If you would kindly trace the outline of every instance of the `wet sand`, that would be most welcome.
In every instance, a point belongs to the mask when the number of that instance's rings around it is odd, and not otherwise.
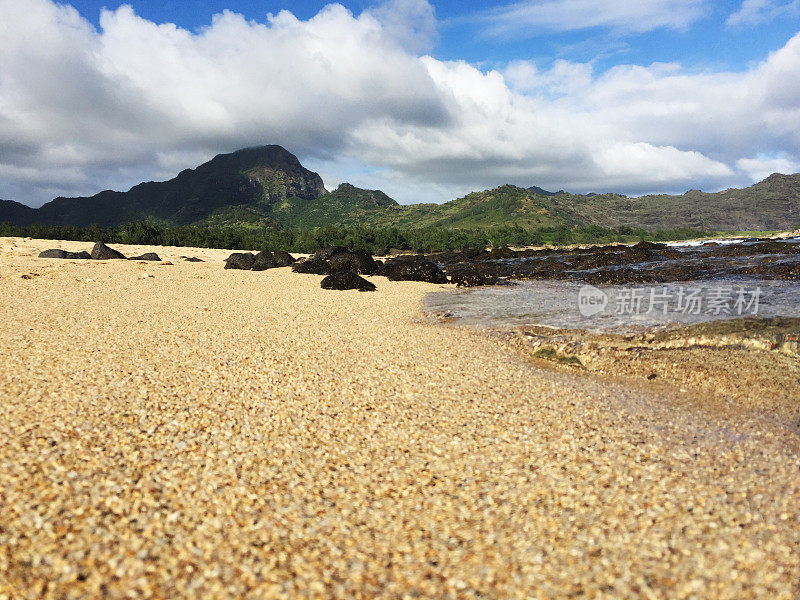
[[[377,293],[321,291],[320,276],[294,274],[287,268],[258,272],[224,271],[226,251],[114,246],[129,256],[153,249],[173,264],[35,259],[43,248],[88,249],[92,244],[4,238],[0,240],[0,468],[0,593],[11,597],[398,598],[797,598],[800,591],[800,474],[796,432],[750,411],[734,418],[707,408],[701,386],[684,393],[658,380],[607,379],[587,372],[544,368],[504,340],[427,321],[419,311],[423,296],[443,286],[376,279]],[[208,262],[186,264],[179,255],[198,256]]]
[[[608,381],[619,381],[629,386],[647,385],[667,390],[677,403],[708,411],[733,420],[746,416],[758,417],[800,434],[800,319],[747,317],[681,326],[632,334],[596,333],[583,330],[564,330],[540,327],[525,327],[490,331],[543,366],[587,374]]]

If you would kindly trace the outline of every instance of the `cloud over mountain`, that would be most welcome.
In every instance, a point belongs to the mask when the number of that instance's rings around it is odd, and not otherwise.
[[[281,143],[322,173],[358,172],[360,186],[385,189],[398,200],[445,200],[470,189],[510,183],[559,187],[581,191],[612,188],[630,192],[748,183],[764,164],[798,164],[800,153],[800,35],[747,71],[692,73],[676,64],[628,65],[597,73],[590,64],[559,61],[546,70],[531,62],[517,61],[500,70],[483,71],[468,63],[418,56],[434,42],[438,24],[427,0],[392,0],[356,15],[333,3],[307,21],[285,11],[257,23],[230,11],[217,15],[209,26],[197,32],[142,19],[128,6],[102,13],[98,31],[72,8],[46,0],[0,1],[0,196],[38,204],[55,196],[93,193],[104,187],[122,188],[142,180],[168,177],[219,152],[265,143]],[[669,2],[652,2],[651,25]]]

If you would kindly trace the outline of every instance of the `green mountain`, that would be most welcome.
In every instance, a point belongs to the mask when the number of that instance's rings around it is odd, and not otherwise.
[[[384,223],[387,216],[393,210],[403,210],[398,203],[380,190],[363,190],[344,182],[333,192],[314,198],[304,198],[292,197],[272,206],[270,216],[280,223],[296,228],[305,229],[328,225],[363,225],[378,226]]]
[[[0,221],[10,222],[20,224],[29,224],[35,220],[36,210],[15,201],[0,200]]]
[[[0,205],[0,221],[6,220],[21,224],[40,223],[52,225],[88,225],[113,226],[134,221],[147,221],[165,225],[182,225],[205,222],[220,224],[231,223],[245,223],[263,225],[275,225],[269,216],[272,207],[290,198],[314,200],[326,194],[322,180],[319,175],[304,168],[295,156],[279,146],[263,146],[220,155],[194,169],[186,169],[169,181],[141,183],[126,192],[104,191],[92,197],[80,198],[58,198],[29,213],[19,212]]]
[[[194,169],[185,170],[169,181],[142,183],[125,192],[105,191],[87,198],[57,198],[36,210],[12,201],[0,201],[0,220],[20,224],[115,226],[135,221],[145,221],[163,225],[207,224],[221,226],[314,228],[329,225],[371,227],[476,229],[513,225],[531,230],[544,227],[597,225],[610,228],[624,226],[654,230],[687,227],[721,231],[791,229],[800,225],[800,175],[773,175],[749,188],[710,193],[693,190],[677,196],[655,195],[632,198],[614,193],[582,195],[547,191],[538,187],[522,188],[510,185],[473,193],[443,204],[419,204],[402,206],[379,190],[363,190],[346,183],[327,193],[319,175],[303,167],[297,158],[280,146],[262,146],[220,155]]]
[[[794,229],[800,226],[800,174],[784,175],[775,173],[758,183],[743,189],[729,189],[715,193],[708,193],[697,190],[691,190],[682,195],[653,195],[631,198],[618,194],[577,195],[561,193],[552,197],[556,205],[576,218],[584,219],[594,224],[607,227],[627,226],[651,230],[684,227],[717,231],[777,230]]]

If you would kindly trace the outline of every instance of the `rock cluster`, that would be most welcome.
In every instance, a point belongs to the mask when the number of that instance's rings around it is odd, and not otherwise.
[[[280,251],[272,252],[266,251],[262,251],[255,255],[255,259],[252,268],[255,271],[261,271],[274,268],[289,266],[297,261],[288,252]]]
[[[49,249],[42,252],[37,256],[40,258],[77,259],[93,259],[97,260],[116,259],[127,259],[124,255],[118,251],[111,248],[102,242],[97,242],[92,249],[91,254],[85,251],[77,252],[71,252],[60,249]],[[138,257],[131,260],[160,260],[155,253],[148,253]],[[157,258],[148,258],[152,256]]]
[[[297,261],[288,252],[280,251],[272,252],[264,251],[255,254],[248,252],[236,252],[231,254],[225,261],[225,269],[232,269],[261,271],[273,268],[288,266]]]
[[[489,250],[469,250],[431,254],[427,258],[442,266],[452,282],[459,286],[498,285],[514,280],[537,279],[560,279],[586,282],[594,285],[609,284],[615,285],[659,283],[704,279],[726,274],[738,274],[791,280],[800,278],[800,244],[784,241],[752,239],[740,244],[721,245],[713,241],[690,251],[682,251],[668,245],[643,241],[634,245],[610,245],[568,249],[554,248],[515,251],[505,247]]]
[[[346,271],[351,271],[358,274],[370,275],[375,273],[381,265],[380,261],[375,261],[370,253],[364,250],[353,250],[343,247],[330,247],[321,249],[306,259],[297,263],[292,267],[294,271],[300,273],[324,275]]]
[[[415,255],[395,258],[388,261],[375,273],[386,277],[392,281],[420,281],[440,284],[448,282],[447,276],[436,263],[420,255]]]

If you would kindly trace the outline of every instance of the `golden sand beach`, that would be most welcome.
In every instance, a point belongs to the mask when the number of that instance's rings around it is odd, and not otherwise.
[[[257,272],[223,270],[223,250],[113,246],[130,256],[154,249],[168,263],[36,259],[44,248],[90,249],[87,243],[2,238],[0,248],[0,598],[499,598],[796,599],[800,597],[800,464],[796,431],[750,411],[733,417],[704,404],[708,388],[679,389],[660,380],[639,385],[584,372],[544,368],[514,347],[482,333],[430,323],[419,310],[424,295],[443,286],[375,279],[376,293],[324,291],[319,276],[295,274],[286,268]],[[185,263],[181,255],[201,257],[205,263]]]

